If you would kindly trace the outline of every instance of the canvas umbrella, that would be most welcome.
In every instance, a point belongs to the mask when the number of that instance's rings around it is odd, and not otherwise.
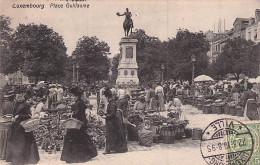
[[[214,81],[210,76],[204,75],[199,75],[201,76],[197,76],[194,80],[196,82],[210,81]]]
[[[260,83],[260,76],[258,76],[255,80],[256,83]]]

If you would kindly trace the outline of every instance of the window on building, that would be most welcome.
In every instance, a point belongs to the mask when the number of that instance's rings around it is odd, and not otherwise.
[[[257,38],[257,29],[255,29],[254,36],[254,40],[258,39]]]
[[[251,40],[251,32],[248,32],[248,40]]]

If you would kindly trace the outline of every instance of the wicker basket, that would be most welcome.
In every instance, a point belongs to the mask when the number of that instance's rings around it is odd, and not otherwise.
[[[202,129],[198,128],[194,128],[192,132],[192,140],[201,140],[202,134]]]
[[[230,113],[232,116],[236,116],[236,111],[235,106],[230,106]]]
[[[214,114],[222,114],[222,105],[216,104],[215,103]]]
[[[202,110],[203,109],[203,105],[201,104],[197,104],[197,106],[198,110]]]
[[[242,107],[238,106],[235,108],[236,112],[236,116],[241,117],[243,117],[244,111]]]
[[[175,135],[176,133],[174,129],[173,130],[173,126],[163,126],[162,128],[161,126],[160,133],[160,134],[163,140],[163,143],[168,144],[173,144],[175,140]]]
[[[206,114],[210,114],[211,112],[211,107],[208,103],[207,105],[204,105],[203,108],[203,113]]]
[[[74,129],[79,130],[81,127],[83,123],[83,122],[73,118],[71,118],[69,119],[64,122],[63,123],[64,127],[67,129]]]
[[[25,132],[30,132],[35,130],[39,128],[40,120],[41,119],[30,119],[23,121],[19,124],[25,129]]]
[[[225,104],[227,105],[224,105],[224,113],[226,114],[230,114],[230,109],[229,105]]]

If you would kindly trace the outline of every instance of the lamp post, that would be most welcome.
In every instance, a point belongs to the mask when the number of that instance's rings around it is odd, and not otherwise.
[[[161,64],[161,68],[162,74],[161,73],[162,78],[161,76],[161,81],[163,84],[164,77],[164,73],[165,67],[164,63]]]
[[[77,61],[76,65],[77,77],[77,84],[79,81],[79,63]]]
[[[192,84],[194,81],[194,73],[195,69],[194,64],[196,60],[195,54],[194,56],[193,54],[191,58],[192,64]]]
[[[73,68],[73,78],[72,82],[75,83],[75,67],[76,55],[74,54],[72,54]]]

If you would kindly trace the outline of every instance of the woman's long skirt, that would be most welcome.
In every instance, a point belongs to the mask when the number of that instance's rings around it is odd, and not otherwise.
[[[65,136],[64,144],[61,156],[61,160],[64,161],[66,161],[68,163],[82,163],[87,161],[97,156],[98,154],[96,148],[88,134],[86,133],[84,127],[83,129],[77,130],[67,130],[67,132]]]
[[[25,132],[24,128],[20,125],[20,122],[14,122],[11,126],[10,130],[10,134],[8,143],[8,147],[6,161],[11,162],[13,163],[11,164],[34,164],[38,163],[39,159],[39,155],[38,150],[33,132]]]
[[[110,119],[106,119],[106,151],[114,151],[119,153],[126,152],[128,151],[126,139],[126,137],[124,133],[124,129],[120,121],[117,117],[114,117]]]

